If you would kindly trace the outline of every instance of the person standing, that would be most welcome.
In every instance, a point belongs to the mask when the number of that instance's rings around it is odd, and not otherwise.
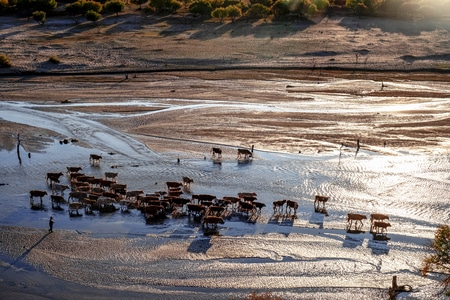
[[[53,231],[53,227],[54,221],[53,217],[50,217],[49,222],[49,230],[48,230],[51,234]]]

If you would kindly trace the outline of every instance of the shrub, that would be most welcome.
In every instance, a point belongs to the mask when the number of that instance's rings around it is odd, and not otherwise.
[[[6,54],[2,53],[0,53],[0,67],[5,68],[10,67],[12,66],[12,62],[11,64],[9,57]]]
[[[277,296],[273,296],[270,292],[259,294],[255,292],[253,292],[244,298],[244,300],[281,300],[281,298]]]
[[[55,55],[51,55],[53,56],[50,56],[48,61],[51,63],[55,64],[59,64],[61,62],[60,59]]]
[[[427,273],[432,271],[439,272],[444,276],[443,283],[446,289],[450,286],[450,227],[447,225],[440,225],[435,233],[434,241],[432,243],[431,248],[433,253],[424,259],[424,265],[422,269],[422,275],[426,275]],[[450,290],[448,290],[444,293],[449,296]]]

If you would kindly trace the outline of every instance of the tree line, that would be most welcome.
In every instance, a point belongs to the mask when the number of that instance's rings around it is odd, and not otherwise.
[[[124,10],[125,6],[131,3],[139,6],[139,8],[146,17],[153,14],[172,14],[182,11],[187,11],[197,17],[218,19],[221,23],[226,19],[233,21],[242,17],[257,19],[285,19],[289,17],[304,19],[312,17],[319,13],[328,13],[331,8],[347,9],[359,16],[369,15],[374,16],[378,14],[390,16],[414,19],[433,18],[443,17],[450,12],[450,0],[439,1],[429,0],[102,0],[98,1],[92,0],[75,0],[64,3],[64,13],[69,16],[77,23],[83,17],[95,24],[106,13],[118,14]],[[44,25],[48,15],[53,14],[58,5],[57,0],[0,0],[0,15],[17,15],[32,18],[40,24]]]

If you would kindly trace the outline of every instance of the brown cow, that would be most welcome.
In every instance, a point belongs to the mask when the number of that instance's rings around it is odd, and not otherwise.
[[[287,200],[286,203],[286,215],[289,216],[293,216],[295,219],[298,206],[299,206],[297,202],[292,200]]]
[[[238,155],[237,159],[248,159],[253,157],[253,153],[250,150],[246,149],[238,149]]]
[[[208,207],[205,214],[208,216],[221,216],[224,211],[225,211],[225,207],[213,205],[212,205]]]
[[[218,216],[205,216],[203,219],[202,223],[202,227],[204,227],[209,228],[210,224],[212,227],[210,228],[215,229],[217,228],[217,224],[224,224],[224,221],[222,217]]]
[[[126,194],[126,199],[131,199],[133,198],[136,199],[138,195],[139,196],[145,193],[143,192],[145,191],[140,190],[136,190],[132,191],[127,191]]]
[[[65,203],[65,200],[63,196],[57,195],[51,195],[52,208],[55,209],[61,209],[60,203]],[[56,207],[55,205],[56,203]]]
[[[391,225],[389,222],[375,221],[373,225],[373,226],[372,230],[375,231],[376,234],[380,234],[384,236],[387,234],[387,227],[391,227]]]
[[[190,204],[190,199],[183,198],[177,197],[175,198],[173,198],[171,203],[172,207],[172,210],[176,210],[178,206],[180,209],[181,207],[181,212],[183,212],[185,207],[189,202]]]
[[[144,213],[145,214],[144,216],[147,222],[149,222],[166,218],[164,206],[160,205],[150,205],[146,207],[145,206]]]
[[[212,155],[214,157],[215,157],[217,153],[217,157],[220,158],[222,157],[222,150],[220,148],[214,147],[211,149]]]
[[[65,190],[71,188],[67,185],[59,184],[53,184],[52,187],[52,192],[53,194],[57,194],[59,193],[60,195],[64,195],[64,192]]]
[[[178,182],[168,181],[167,183],[166,181],[166,186],[168,191],[170,191],[172,189],[177,189],[183,186],[184,185],[180,182]]]
[[[203,215],[205,213],[206,209],[204,205],[188,203],[187,206],[188,217],[189,216],[194,215],[194,217],[199,217]]]
[[[182,179],[183,186],[187,188],[190,188],[191,183],[192,183],[195,181],[191,178],[186,176],[183,176]]]
[[[378,221],[381,222],[386,221],[384,220],[389,220],[389,216],[385,214],[374,213],[376,214],[371,214],[370,217],[371,227],[370,232],[372,232],[376,231],[375,225],[374,223]]]
[[[315,198],[314,202],[314,206],[315,212],[324,213],[326,213],[325,203],[329,200],[329,197],[325,196],[316,195]]]
[[[347,219],[347,230],[351,230],[351,229],[354,224],[354,229],[358,231],[362,229],[363,224],[362,220],[363,220],[367,219],[366,215],[361,214],[349,213],[348,212]]]
[[[101,155],[91,154],[90,153],[90,157],[89,160],[91,164],[99,164],[101,159],[102,159],[102,156]]]
[[[116,172],[105,172],[105,180],[110,180],[116,182],[116,178],[118,175],[118,173]]]
[[[86,192],[74,191],[69,193],[69,196],[68,201],[76,199],[80,202],[85,198],[87,197],[87,193]]]
[[[47,184],[53,185],[51,184],[55,183],[59,183],[60,182],[59,179],[63,174],[62,172],[56,173],[55,173],[50,172],[46,174],[46,180]]]
[[[261,202],[253,201],[254,206],[255,204],[256,212],[260,214],[262,210],[263,207],[267,207],[266,206],[265,204]]]
[[[32,208],[42,208],[43,206],[42,199],[45,195],[49,195],[48,194],[46,191],[38,190],[31,190],[30,193],[30,203]],[[39,197],[40,199],[40,204],[38,205],[34,205],[34,197]]]
[[[224,203],[224,204],[229,205],[231,206],[231,210],[234,211],[236,211],[238,207],[238,204],[240,200],[241,199],[237,197],[223,196],[222,199]]]
[[[286,200],[278,200],[273,202],[273,207],[274,215],[281,215],[283,214],[283,209],[284,205],[286,202]]]
[[[82,167],[81,166],[77,166],[75,167],[67,167],[67,173],[77,173],[82,170]]]
[[[253,215],[256,211],[255,205],[253,203],[241,201],[239,203],[238,209],[240,212],[244,212],[248,215]]]
[[[75,212],[77,216],[79,216],[81,215],[78,210],[82,207],[82,203],[78,202],[72,202],[74,203],[69,203],[69,214],[71,217],[74,213]]]

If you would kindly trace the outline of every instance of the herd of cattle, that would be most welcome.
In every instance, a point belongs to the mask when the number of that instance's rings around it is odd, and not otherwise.
[[[46,174],[46,182],[51,190],[50,197],[52,208],[62,210],[61,204],[67,204],[69,216],[81,216],[80,210],[84,209],[85,214],[91,214],[95,211],[102,213],[120,210],[126,212],[133,208],[141,211],[147,223],[157,222],[166,218],[170,215],[172,218],[186,216],[200,222],[205,230],[210,229],[215,230],[218,224],[223,224],[225,220],[236,214],[245,218],[249,222],[255,222],[261,214],[262,210],[266,205],[258,200],[255,192],[245,192],[239,193],[235,196],[224,196],[218,199],[215,195],[205,194],[190,194],[189,198],[183,197],[184,192],[190,192],[190,187],[194,180],[188,177],[183,177],[181,181],[166,181],[164,190],[148,194],[141,190],[127,190],[127,184],[117,182],[118,172],[105,172],[103,179],[81,173],[83,167],[67,167],[66,175],[70,185],[60,184],[60,179],[64,174],[60,172]],[[272,219],[297,219],[298,202],[291,200],[277,200],[272,203],[273,213]],[[370,232],[376,235],[386,236],[389,217],[382,214],[371,214],[370,219]],[[346,228],[348,232],[362,232],[363,220],[368,219],[365,215],[350,213],[347,216],[347,224]],[[43,209],[43,196],[48,195],[47,191],[41,190],[31,190],[30,195],[30,204],[33,209]],[[330,197],[315,195],[314,208],[315,212],[328,215],[325,205]],[[91,155],[90,160],[92,164],[98,163],[102,157]],[[67,199],[64,195],[66,190],[70,190]],[[34,202],[36,197],[40,198],[40,202]]]

